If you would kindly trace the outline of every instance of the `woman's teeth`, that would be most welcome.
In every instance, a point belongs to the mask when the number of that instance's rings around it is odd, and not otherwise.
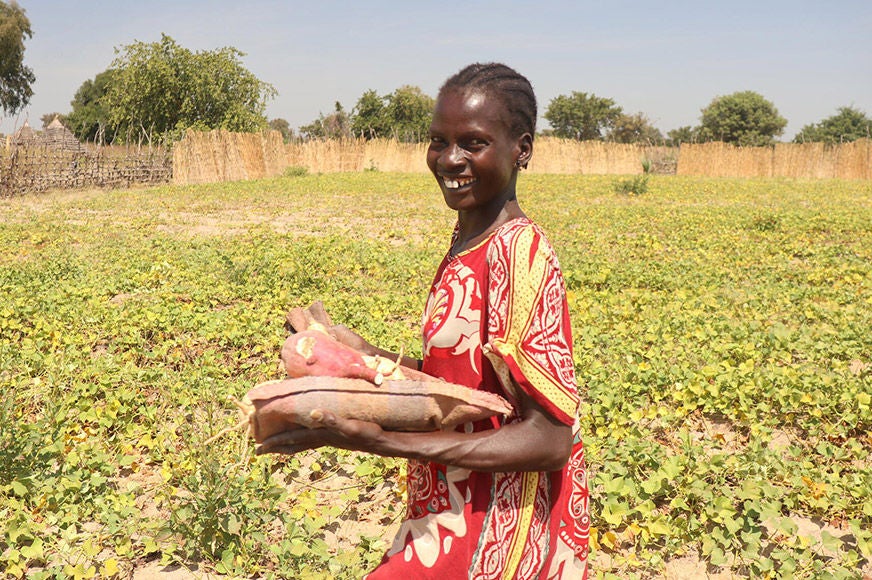
[[[447,178],[443,178],[443,182],[448,189],[457,189],[461,187],[465,186],[473,182],[475,179],[471,178],[453,179]]]

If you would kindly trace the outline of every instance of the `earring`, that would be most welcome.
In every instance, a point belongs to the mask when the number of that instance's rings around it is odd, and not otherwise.
[[[523,163],[520,157],[515,162],[514,164],[516,168],[520,169],[523,167]]]

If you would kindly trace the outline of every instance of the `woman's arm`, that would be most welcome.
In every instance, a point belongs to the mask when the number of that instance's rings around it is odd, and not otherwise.
[[[552,471],[562,468],[570,456],[572,441],[571,426],[560,423],[525,393],[519,401],[522,420],[497,429],[471,433],[444,431],[417,433],[385,431],[376,423],[340,418],[330,413],[324,412],[320,429],[296,429],[270,437],[258,449],[258,454],[271,453],[291,454],[323,446],[330,446],[382,455],[429,461],[485,472],[504,471]]]

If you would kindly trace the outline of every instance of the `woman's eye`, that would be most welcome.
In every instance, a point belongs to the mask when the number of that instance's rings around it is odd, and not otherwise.
[[[487,146],[486,142],[482,140],[473,140],[468,142],[465,146],[467,150],[475,151],[479,151]]]

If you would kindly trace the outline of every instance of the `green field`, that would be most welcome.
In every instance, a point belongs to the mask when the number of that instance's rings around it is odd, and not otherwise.
[[[365,174],[311,175],[242,183],[109,191],[69,192],[0,200],[0,565],[9,577],[126,577],[135,568],[175,563],[202,572],[249,577],[354,578],[379,559],[402,508],[403,462],[326,449],[289,458],[254,458],[242,432],[232,432],[207,445],[206,440],[239,419],[227,399],[279,374],[277,364],[286,309],[322,299],[333,316],[385,348],[420,354],[418,323],[432,274],[445,248],[454,219],[427,175]],[[618,195],[614,177],[522,175],[519,193],[522,205],[545,229],[558,253],[568,285],[592,495],[594,577],[659,577],[678,564],[745,577],[859,578],[872,572],[872,220],[872,182],[725,180],[653,176],[644,196]]]

